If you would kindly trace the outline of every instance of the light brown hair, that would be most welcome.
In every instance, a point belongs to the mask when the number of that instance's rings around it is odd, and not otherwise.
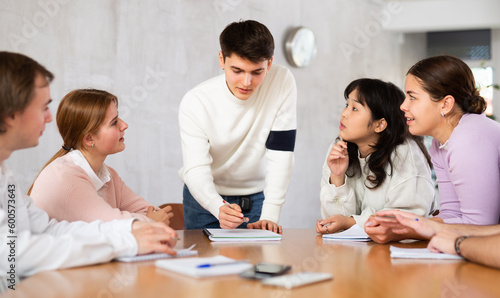
[[[49,84],[54,78],[53,74],[44,67],[34,60],[24,55],[5,51],[0,51],[0,133],[4,133],[8,130],[4,121],[6,117],[11,115],[18,111],[22,111],[30,104],[34,97],[35,81],[37,75],[42,75]]]
[[[105,119],[107,110],[112,102],[118,106],[118,100],[116,96],[106,91],[93,89],[78,89],[68,93],[61,101],[57,110],[56,121],[60,134],[63,140],[63,146],[47,163],[42,170],[56,159],[68,153],[70,149],[86,150],[83,142],[85,135],[96,133]],[[28,191],[28,196],[31,192],[33,184]]]

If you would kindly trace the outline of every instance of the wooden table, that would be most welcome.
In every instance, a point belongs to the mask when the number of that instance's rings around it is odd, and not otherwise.
[[[5,297],[187,297],[229,297],[233,298],[288,297],[469,297],[500,297],[500,270],[490,268],[463,261],[390,259],[389,245],[380,245],[372,243],[324,241],[313,229],[285,229],[282,241],[275,243],[249,243],[223,244],[210,242],[200,230],[178,231],[180,238],[177,247],[183,248],[195,243],[200,257],[222,255],[236,259],[247,259],[254,263],[264,261],[292,265],[292,272],[308,271],[329,272],[335,276],[332,280],[289,290],[261,285],[258,281],[243,279],[235,275],[197,279],[156,268],[153,261],[130,263],[115,262],[99,265],[39,273],[20,282],[16,287],[16,291],[9,291]],[[425,247],[426,242],[392,244],[401,247]]]

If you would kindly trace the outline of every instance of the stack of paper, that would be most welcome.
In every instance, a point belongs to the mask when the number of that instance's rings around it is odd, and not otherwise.
[[[358,225],[355,223],[352,227],[344,231],[336,233],[330,234],[323,234],[323,239],[332,240],[353,241],[371,241],[371,240],[364,230]]]
[[[394,258],[404,258],[427,259],[464,259],[457,255],[441,253],[432,253],[429,249],[425,248],[400,248],[393,246],[390,247],[391,257]]]
[[[203,277],[234,274],[237,274],[251,268],[253,265],[245,261],[238,261],[221,255],[213,257],[199,258],[173,259],[167,260],[159,260],[155,262],[155,265],[160,268],[175,272],[194,277]]]
[[[275,233],[271,231],[258,229],[236,229],[232,230],[224,229],[204,229],[203,231],[206,236],[212,241],[223,242],[240,242],[244,241],[248,242],[259,241],[278,241],[282,239],[282,235]]]

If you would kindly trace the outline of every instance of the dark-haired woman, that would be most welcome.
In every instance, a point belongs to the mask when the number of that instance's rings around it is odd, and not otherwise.
[[[346,229],[356,224],[363,228],[366,221],[379,210],[401,209],[423,216],[428,216],[431,211],[434,200],[434,186],[431,178],[430,159],[420,138],[412,137],[408,131],[403,114],[399,108],[405,97],[404,93],[393,84],[373,79],[358,79],[349,84],[344,93],[346,106],[341,114],[339,140],[331,146],[323,168],[320,199],[322,220],[317,221],[316,229],[318,233],[331,233]],[[397,240],[388,235],[385,240]]]

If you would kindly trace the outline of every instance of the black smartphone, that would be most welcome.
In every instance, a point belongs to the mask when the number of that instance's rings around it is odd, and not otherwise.
[[[287,272],[292,268],[288,265],[273,264],[273,263],[262,262],[257,264],[253,267],[239,274],[242,278],[258,279],[262,279],[274,276],[281,275]]]

